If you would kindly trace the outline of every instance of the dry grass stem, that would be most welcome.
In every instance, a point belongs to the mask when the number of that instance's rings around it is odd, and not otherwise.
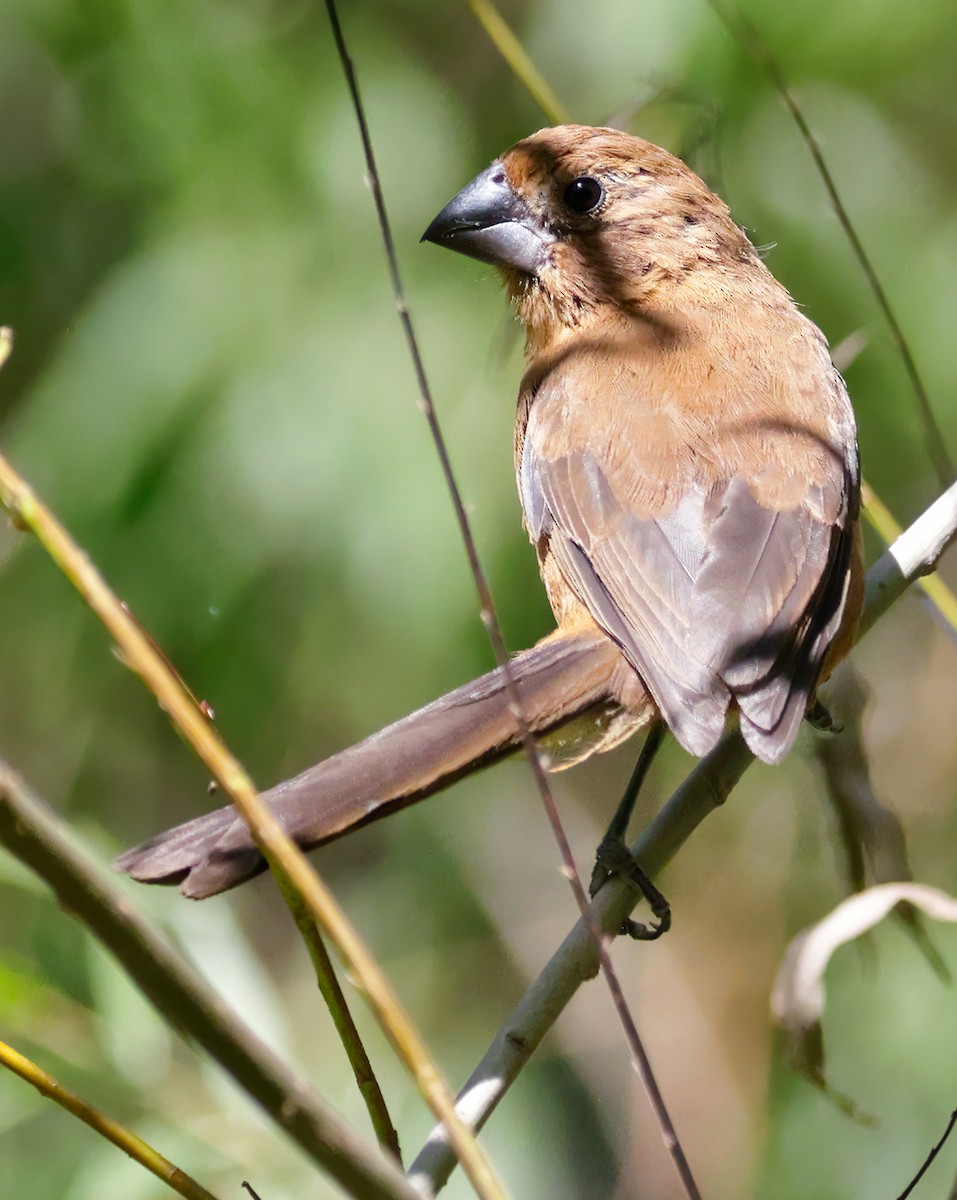
[[[41,1094],[72,1114],[163,1181],[170,1189],[188,1200],[217,1200],[213,1194],[125,1127],[105,1115],[77,1094],[66,1088],[36,1064],[0,1040],[0,1065],[30,1084]]]

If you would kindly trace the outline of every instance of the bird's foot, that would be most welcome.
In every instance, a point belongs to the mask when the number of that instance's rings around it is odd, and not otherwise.
[[[619,932],[636,940],[654,940],[666,933],[671,925],[671,912],[669,903],[660,891],[656,888],[622,840],[616,837],[605,837],[599,845],[588,892],[592,898],[610,878],[620,878],[640,897],[648,902],[657,923],[647,925],[629,918],[622,923]]]
[[[806,719],[813,728],[819,731],[833,733],[841,733],[844,727],[843,723],[835,719],[827,707],[819,700],[815,700],[814,704],[810,707],[806,714]]]

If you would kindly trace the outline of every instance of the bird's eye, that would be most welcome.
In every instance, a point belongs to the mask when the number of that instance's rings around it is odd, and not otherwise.
[[[563,201],[565,205],[577,214],[584,215],[594,211],[601,203],[605,195],[603,187],[595,178],[584,176],[575,179],[568,184],[563,193]]]

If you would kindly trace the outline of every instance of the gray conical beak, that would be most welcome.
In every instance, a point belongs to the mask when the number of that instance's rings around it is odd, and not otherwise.
[[[496,161],[457,194],[434,219],[422,236],[422,240],[444,246],[479,260],[497,265],[508,265],[534,276],[545,265],[554,236],[532,212],[523,200],[510,186],[501,163]]]

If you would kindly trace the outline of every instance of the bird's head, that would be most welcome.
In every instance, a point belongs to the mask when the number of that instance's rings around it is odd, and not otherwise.
[[[702,266],[723,269],[756,261],[751,243],[731,219],[726,205],[682,161],[645,140],[612,129],[567,125],[542,130],[517,143],[457,194],[432,222],[422,238],[498,266],[530,332],[541,323],[578,327],[611,308],[630,312],[687,280]]]

